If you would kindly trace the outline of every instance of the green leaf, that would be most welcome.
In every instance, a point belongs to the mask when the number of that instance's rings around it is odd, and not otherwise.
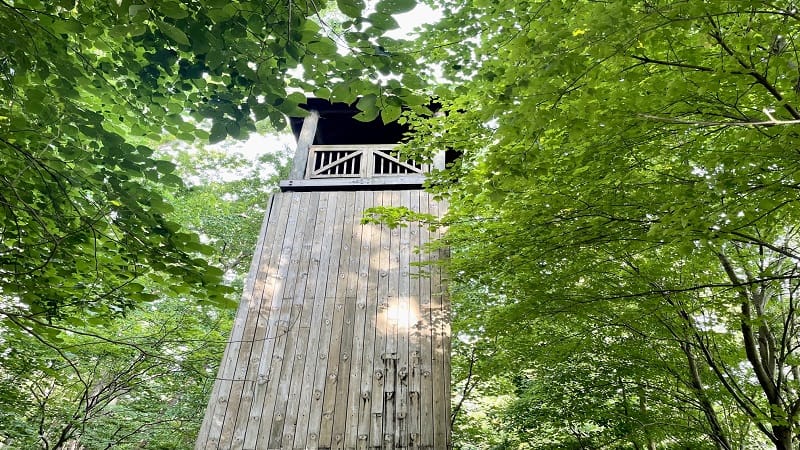
[[[84,31],[84,27],[79,21],[70,19],[64,20],[56,20],[54,23],[53,28],[55,32],[60,33],[68,34],[75,33],[80,33]]]
[[[268,105],[261,103],[263,104],[257,104],[252,106],[251,109],[254,115],[256,120],[259,121],[266,119],[268,117],[271,110]]]
[[[335,44],[332,40],[328,39],[324,39],[320,41],[316,41],[309,43],[307,47],[309,51],[318,55],[323,56],[329,56],[337,54],[337,48]]]
[[[367,95],[360,97],[356,105],[359,110],[364,111],[373,110],[376,106],[377,97],[376,94],[367,94]]]
[[[225,124],[221,121],[215,120],[211,128],[209,136],[209,143],[214,144],[220,142],[226,138],[228,134]]]
[[[224,61],[224,57],[221,51],[217,49],[212,49],[206,54],[205,58],[205,62],[208,67],[212,70],[218,69],[222,65]]]
[[[314,91],[314,95],[318,98],[328,99],[329,98],[331,94],[331,90],[325,86]]]
[[[173,25],[162,21],[157,21],[157,25],[160,30],[171,39],[175,42],[179,44],[186,45],[190,45],[190,41],[185,33]]]
[[[235,3],[226,3],[224,6],[212,7],[205,9],[205,12],[210,19],[217,23],[222,23],[227,21],[234,17],[238,13],[238,9]]]
[[[128,11],[129,16],[133,19],[138,19],[146,17],[149,9],[147,5],[139,4],[134,5],[130,5]]]
[[[399,26],[398,22],[390,15],[377,12],[368,16],[367,18],[372,24],[376,29],[384,31],[398,28]]]
[[[402,76],[402,83],[406,88],[411,89],[420,89],[424,88],[426,84],[422,78],[418,74],[412,73],[407,73]]]
[[[360,18],[365,5],[363,0],[337,0],[337,5],[340,11],[346,15],[353,18]]]
[[[331,101],[336,102],[341,102],[349,104],[353,102],[356,98],[356,93],[354,93],[351,87],[352,82],[345,81],[339,83],[335,85],[331,93]]]
[[[174,172],[176,165],[170,161],[158,160],[154,162],[157,169],[160,173],[165,174]]]
[[[402,112],[401,107],[392,105],[387,105],[380,111],[381,118],[384,124],[388,124],[388,123],[396,121],[400,116]]]
[[[306,102],[306,95],[300,92],[294,92],[290,94],[289,94],[285,101],[298,105]]]
[[[180,3],[173,1],[163,1],[158,6],[159,11],[166,16],[176,20],[186,18],[189,14],[187,10],[181,7]]]
[[[362,122],[370,122],[376,119],[380,112],[377,108],[373,108],[373,109],[360,112],[354,116],[355,119]]]

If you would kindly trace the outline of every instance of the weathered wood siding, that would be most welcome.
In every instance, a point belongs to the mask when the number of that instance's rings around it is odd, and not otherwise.
[[[414,252],[418,248],[438,236],[419,224],[391,230],[384,226],[359,224],[364,209],[373,206],[405,206],[424,213],[441,214],[445,206],[421,190],[394,191],[316,192],[286,192],[272,196],[238,313],[197,442],[196,449],[448,449],[450,404],[448,300],[444,294],[441,270],[435,265],[417,265],[440,257],[437,252]]]

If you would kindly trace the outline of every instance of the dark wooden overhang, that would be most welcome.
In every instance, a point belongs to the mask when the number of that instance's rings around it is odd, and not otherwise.
[[[348,105],[344,103],[332,103],[323,99],[311,98],[301,107],[309,111],[316,111],[320,114],[316,131],[312,145],[349,145],[372,144],[394,144],[402,142],[408,127],[395,122],[383,124],[380,118],[369,122],[362,122],[353,118],[359,111],[354,105]],[[304,122],[304,118],[292,117],[290,122],[295,138],[298,139]]]

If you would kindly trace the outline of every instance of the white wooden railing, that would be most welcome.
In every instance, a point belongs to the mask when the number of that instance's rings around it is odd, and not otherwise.
[[[422,175],[429,171],[428,164],[419,164],[394,153],[395,144],[375,144],[371,145],[312,145],[309,150],[305,179],[346,178],[369,178],[393,176]]]

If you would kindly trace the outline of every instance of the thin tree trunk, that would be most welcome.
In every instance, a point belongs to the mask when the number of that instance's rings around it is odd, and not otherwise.
[[[649,430],[649,423],[645,423],[647,424],[643,424],[643,429],[645,438],[648,450],[656,450],[656,446],[653,440]],[[643,418],[647,417],[648,415],[646,404],[646,400],[645,396],[644,389],[640,389],[639,394],[639,405],[640,413]]]
[[[710,427],[710,436],[719,450],[731,450],[733,449],[720,423],[713,406],[707,396],[704,388],[702,382],[696,359],[689,343],[681,342],[681,348],[687,359],[691,380],[691,386],[695,392],[704,414]]]

